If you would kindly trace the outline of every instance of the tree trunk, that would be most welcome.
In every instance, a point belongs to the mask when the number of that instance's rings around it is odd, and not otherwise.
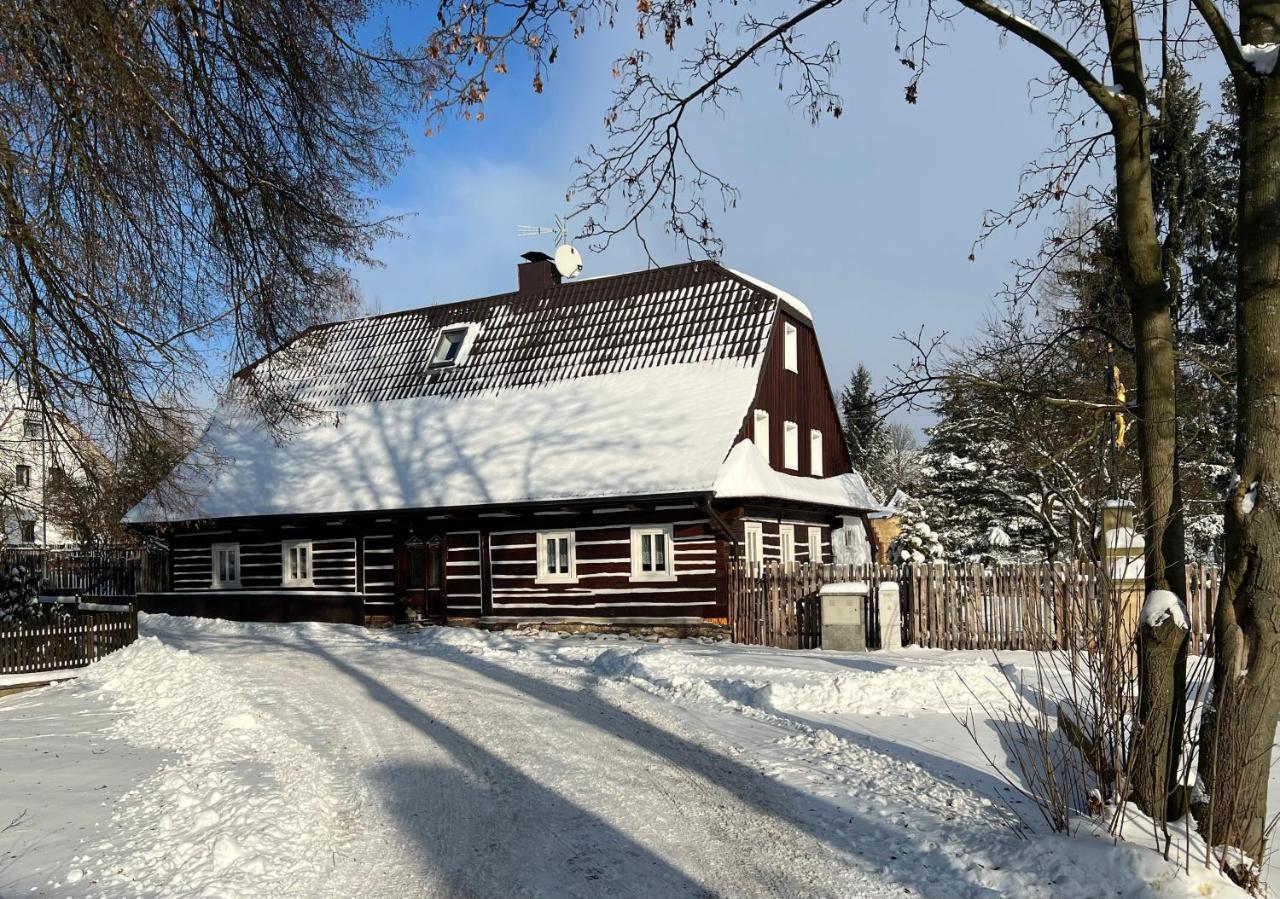
[[[1154,627],[1144,622],[1139,625],[1138,643],[1139,683],[1143,685],[1139,698],[1139,719],[1141,723],[1133,746],[1134,760],[1132,776],[1134,793],[1148,802],[1148,811],[1157,822],[1163,823],[1181,817],[1185,809],[1185,790],[1181,789],[1179,774],[1180,749],[1183,741],[1185,691],[1188,632],[1181,622],[1170,616]]]
[[[1280,700],[1280,512],[1277,476],[1280,459],[1280,82],[1268,75],[1246,75],[1236,78],[1241,146],[1238,240],[1237,328],[1238,384],[1236,464],[1240,481],[1227,502],[1225,571],[1214,619],[1214,697],[1202,731],[1199,774],[1209,801],[1200,825],[1211,845],[1235,845],[1257,861],[1263,858],[1268,774]],[[1258,5],[1243,11],[1242,34],[1248,43],[1278,40],[1273,4],[1260,16]]]
[[[1125,255],[1124,277],[1130,301],[1134,335],[1138,404],[1137,425],[1142,495],[1141,514],[1144,534],[1145,590],[1164,589],[1174,592],[1185,604],[1185,556],[1182,507],[1178,468],[1174,330],[1170,295],[1163,276],[1161,246],[1157,232],[1152,191],[1149,127],[1142,104],[1135,103],[1132,115],[1115,123],[1118,224]],[[1139,670],[1140,712],[1138,734],[1182,735],[1185,715],[1185,671],[1179,677],[1170,661],[1186,654],[1166,651],[1150,627],[1138,631],[1139,656],[1147,661]],[[1134,769],[1135,799],[1143,810],[1160,821],[1165,819],[1168,772],[1176,767],[1179,746],[1167,746],[1163,753],[1135,744]]]

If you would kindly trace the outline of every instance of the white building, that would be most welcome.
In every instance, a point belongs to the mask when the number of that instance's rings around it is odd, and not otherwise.
[[[51,480],[63,475],[75,478],[83,478],[87,458],[106,459],[98,447],[63,416],[28,406],[23,389],[11,379],[0,382],[0,523],[5,544],[58,546],[76,543],[76,537],[51,520],[47,500]]]

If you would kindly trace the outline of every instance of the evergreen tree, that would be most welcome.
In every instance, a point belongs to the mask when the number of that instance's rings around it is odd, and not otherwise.
[[[33,619],[39,614],[41,607],[38,598],[38,579],[23,566],[12,566],[0,572],[0,625],[17,624]]]
[[[889,433],[879,414],[873,392],[872,375],[865,365],[859,364],[841,394],[840,405],[852,466],[862,475],[874,493],[884,496],[898,485],[884,482],[891,467],[889,458],[892,454]]]
[[[890,549],[890,558],[891,562],[918,563],[941,561],[944,556],[944,549],[937,534],[929,523],[929,517],[920,501],[913,498],[908,498],[899,511],[901,522],[901,530],[892,543]]]

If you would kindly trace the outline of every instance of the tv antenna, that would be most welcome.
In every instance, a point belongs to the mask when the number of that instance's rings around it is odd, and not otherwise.
[[[566,221],[557,215],[552,226],[523,225],[517,226],[517,237],[534,237],[544,235],[555,235],[557,246],[553,259],[556,269],[563,278],[574,278],[581,272],[583,265],[581,254],[568,241],[568,227]]]
[[[554,219],[554,226],[520,225],[516,229],[518,237],[531,237],[552,234],[556,236],[557,245],[568,244],[568,227],[566,221],[557,215]]]

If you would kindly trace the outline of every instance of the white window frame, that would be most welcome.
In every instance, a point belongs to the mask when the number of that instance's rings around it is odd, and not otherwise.
[[[744,558],[750,571],[758,572],[763,565],[763,526],[761,522],[755,521],[746,521],[744,525]]]
[[[281,582],[283,586],[314,586],[314,559],[313,540],[290,540],[282,542],[282,577]],[[305,577],[293,578],[290,574],[290,551],[300,547],[305,547],[307,555],[307,569]]]
[[[631,559],[632,565],[631,580],[651,582],[664,581],[676,581],[674,552],[673,529],[671,525],[631,527]],[[642,568],[643,560],[642,545],[645,536],[663,536],[666,548],[664,569],[645,572]]]
[[[32,470],[30,465],[25,463],[20,463],[15,465],[15,486],[20,487],[27,487],[31,486],[31,478]]]
[[[822,529],[818,526],[809,526],[807,533],[808,550],[810,563],[821,564],[824,562],[822,547]]]
[[[537,544],[537,575],[534,583],[577,583],[578,579],[576,568],[576,536],[574,531],[540,531],[536,533]],[[568,570],[566,573],[549,571],[550,560],[547,550],[547,541],[556,541],[557,545],[562,541],[567,541]]]
[[[796,560],[795,527],[791,524],[780,524],[779,529],[779,550],[781,564],[784,570],[790,570],[795,566]]]
[[[799,427],[797,423],[792,421],[784,421],[783,435],[784,439],[783,452],[783,460],[784,468],[792,470],[798,470],[798,439]]]
[[[784,366],[785,370],[798,373],[798,331],[795,325],[784,321]]]
[[[213,543],[211,547],[211,587],[239,587],[241,583],[240,545],[236,543]],[[235,577],[230,579],[223,580],[220,575],[219,554],[229,551],[232,557]]]
[[[441,328],[437,332],[432,351],[430,366],[442,368],[460,366],[466,361],[479,331],[479,324],[463,322],[448,325]],[[451,335],[460,335],[458,351],[452,360],[443,358],[444,354],[447,350],[447,344],[453,343],[447,339]]]
[[[752,439],[758,450],[766,462],[770,462],[770,448],[769,413],[762,409],[756,409],[754,413]]]
[[[821,430],[817,429],[810,429],[810,474],[814,476],[820,477],[824,475],[823,464],[823,434]]]

